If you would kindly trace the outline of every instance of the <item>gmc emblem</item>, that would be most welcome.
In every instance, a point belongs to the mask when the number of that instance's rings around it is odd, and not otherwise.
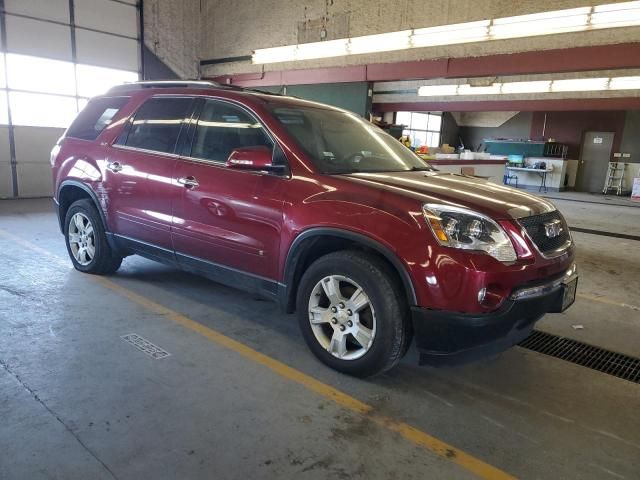
[[[547,238],[553,238],[557,237],[561,234],[563,230],[562,225],[560,220],[557,219],[550,222],[544,222],[545,234]]]

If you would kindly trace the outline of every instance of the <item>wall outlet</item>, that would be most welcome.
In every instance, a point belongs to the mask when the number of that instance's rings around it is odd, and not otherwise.
[[[631,156],[631,154],[629,153],[623,153],[622,157],[625,158],[630,158]]]

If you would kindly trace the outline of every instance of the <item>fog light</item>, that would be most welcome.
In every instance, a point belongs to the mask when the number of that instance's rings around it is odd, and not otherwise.
[[[479,304],[480,302],[481,304],[484,300],[487,292],[487,288],[483,288],[478,291],[478,296],[477,296]]]

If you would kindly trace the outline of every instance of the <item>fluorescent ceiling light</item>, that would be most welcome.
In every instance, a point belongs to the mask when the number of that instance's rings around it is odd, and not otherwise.
[[[555,80],[552,82],[551,89],[552,92],[566,92],[589,91],[598,91],[607,89],[609,80],[608,78],[586,78],[582,79]]]
[[[581,30],[586,27],[591,9],[590,7],[578,8],[511,17],[496,19],[493,22],[490,32],[491,37],[495,39],[502,39],[535,36],[568,32]]]
[[[640,1],[627,2],[599,5],[592,7],[582,7],[486,20],[355,37],[345,39],[269,48],[255,50],[252,59],[253,63],[259,64],[341,56],[389,51],[393,51],[442,45],[450,45],[504,39],[518,38],[640,25]]]
[[[535,81],[513,82],[503,83],[502,86],[501,93],[506,94],[536,93],[550,92],[551,80],[545,80],[543,81]]]
[[[423,86],[418,89],[418,96],[453,96],[457,95],[458,85],[431,85],[427,86]]]
[[[458,90],[458,95],[491,95],[500,94],[502,83],[493,83],[492,85],[486,86],[475,86],[468,84],[459,85]]]
[[[590,23],[593,28],[610,28],[637,25],[640,23],[640,2],[634,1],[614,4],[602,5],[594,7],[593,12],[591,16]]]
[[[480,41],[484,40],[488,34],[488,30],[490,23],[489,19],[481,21],[434,27],[415,29],[411,38],[411,43],[414,48],[461,43],[466,43]]]
[[[348,54],[348,39],[338,39],[340,40],[335,40],[303,44],[297,45],[297,50],[295,54],[296,60],[300,60],[318,58],[324,58],[338,56],[343,56]]]
[[[350,39],[349,46],[349,50],[351,54],[355,54],[370,53],[406,49],[410,47],[410,41],[411,29],[402,31],[356,37]]]
[[[282,62],[295,60],[295,55],[297,47],[296,45],[285,46],[268,48],[255,50],[253,56],[253,63],[265,64],[266,63]]]
[[[596,78],[588,78],[511,82],[502,83],[496,82],[487,86],[474,86],[468,83],[463,84],[429,85],[419,87],[418,96],[436,97],[443,96],[464,96],[475,95],[479,96],[490,95],[539,93],[604,91],[611,90],[640,90],[640,76],[627,76],[628,77]]]
[[[640,76],[631,76],[627,77],[621,77],[611,78],[609,85],[609,90],[625,90],[640,89]]]

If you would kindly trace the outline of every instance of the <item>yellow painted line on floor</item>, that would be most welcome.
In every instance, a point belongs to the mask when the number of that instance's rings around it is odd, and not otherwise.
[[[640,311],[640,307],[633,305],[617,301],[612,300],[608,298],[594,295],[578,293],[576,296],[590,301],[601,303],[608,305],[631,309],[631,310]]]
[[[248,346],[201,324],[175,311],[115,283],[104,277],[88,275],[85,278],[90,278],[102,286],[159,315],[203,336],[214,343],[225,347],[260,365],[268,368],[277,374],[306,388],[344,408],[361,415],[377,424],[397,433],[409,441],[453,462],[482,479],[501,480],[515,479],[515,477],[420,430],[406,423],[378,413],[369,405],[343,392]],[[10,239],[23,247],[55,259],[57,263],[69,264],[56,255],[28,241],[0,229],[0,236]]]

